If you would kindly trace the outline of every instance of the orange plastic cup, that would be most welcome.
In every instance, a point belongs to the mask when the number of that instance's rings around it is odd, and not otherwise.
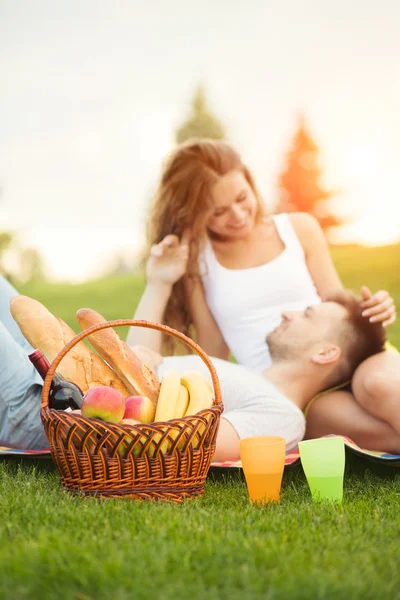
[[[240,440],[240,454],[250,499],[254,503],[264,503],[279,500],[283,473],[285,464],[285,456],[286,446],[284,438],[275,436],[257,436]]]

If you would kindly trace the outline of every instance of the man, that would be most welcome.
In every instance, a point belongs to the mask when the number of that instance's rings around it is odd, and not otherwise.
[[[267,338],[273,365],[262,373],[216,358],[212,358],[220,380],[224,410],[221,419],[214,461],[222,461],[239,459],[240,438],[262,435],[278,435],[284,437],[288,450],[304,437],[305,421],[303,412],[310,400],[319,393],[350,380],[355,369],[363,360],[383,350],[385,342],[384,328],[362,318],[359,301],[351,292],[340,291],[324,303],[309,307],[304,311],[283,313],[281,323]],[[135,346],[134,349],[157,374],[160,379],[167,368],[175,368],[179,371],[190,369],[200,370],[209,377],[208,369],[198,356],[177,356],[163,358],[154,348]],[[388,424],[381,441],[384,443],[390,433],[392,440],[400,450],[400,438]],[[382,424],[371,415],[371,436]],[[140,318],[153,319],[151,314],[144,315],[142,311]]]
[[[259,435],[279,435],[285,438],[289,449],[304,437],[305,419],[302,411],[313,396],[325,389],[348,380],[359,363],[367,357],[382,350],[384,342],[383,328],[360,318],[359,302],[352,294],[342,292],[327,302],[308,308],[303,312],[284,313],[281,325],[268,335],[268,341],[273,361],[272,366],[262,374],[220,359],[213,359],[220,381],[225,410],[221,419],[214,461],[239,459],[240,438]],[[0,332],[1,345],[0,358],[0,444],[28,448],[39,448],[48,446],[40,418],[40,381],[27,357],[30,348],[17,334],[7,307],[10,299],[16,292],[3,279],[0,299],[2,320]],[[151,348],[144,349],[135,348],[148,365],[154,368],[161,379],[164,370],[172,367],[180,370],[197,369],[209,375],[207,368],[198,356],[178,356],[163,358]],[[14,338],[6,326],[13,331]]]

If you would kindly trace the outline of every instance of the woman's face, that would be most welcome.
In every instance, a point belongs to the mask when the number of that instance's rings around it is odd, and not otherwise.
[[[235,170],[229,172],[220,178],[218,182],[214,185],[211,191],[214,208],[207,224],[208,230],[222,238],[237,239],[245,237],[253,229],[258,206],[256,198],[252,189],[241,171]]]

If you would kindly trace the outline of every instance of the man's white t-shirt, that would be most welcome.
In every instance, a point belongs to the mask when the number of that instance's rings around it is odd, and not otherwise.
[[[303,438],[305,430],[305,419],[301,409],[279,391],[265,376],[254,370],[216,358],[211,358],[219,379],[224,407],[223,418],[230,422],[237,432],[240,438],[259,436],[280,436],[285,438],[287,449],[291,449]],[[206,375],[212,385],[210,372],[200,357],[194,355],[165,357],[162,362],[157,368],[157,376],[161,380],[165,370],[174,368],[180,373],[186,370],[197,370]]]

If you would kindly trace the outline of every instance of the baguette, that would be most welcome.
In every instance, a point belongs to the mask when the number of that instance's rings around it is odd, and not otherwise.
[[[147,396],[156,406],[160,388],[159,382],[153,373],[139,358],[133,351],[118,335],[111,327],[97,332],[88,336],[89,340],[102,357],[111,365],[128,389],[133,390],[133,394]],[[96,324],[107,321],[100,314],[93,310],[85,308],[81,308],[76,314],[80,327],[84,329]]]
[[[13,317],[19,326],[24,336],[33,348],[39,348],[51,363],[68,342],[72,340],[76,334],[65,322],[56,317],[39,302],[31,298],[20,295],[13,298],[10,302],[10,309]],[[130,392],[112,369],[98,356],[89,349],[83,342],[78,342],[66,355],[62,360],[57,370],[66,380],[73,382],[80,387],[84,394],[88,389],[101,385],[110,386],[119,391],[124,398],[129,396]]]

